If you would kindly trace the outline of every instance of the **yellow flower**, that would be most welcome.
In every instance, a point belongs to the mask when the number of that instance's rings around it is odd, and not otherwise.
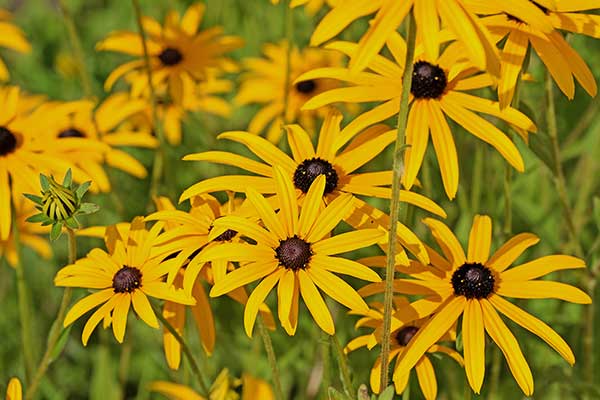
[[[219,235],[228,230],[233,230],[255,241],[255,245],[247,243],[224,243],[202,251],[199,255],[200,260],[226,260],[241,263],[240,267],[216,282],[210,293],[211,297],[219,296],[260,279],[259,285],[252,291],[245,308],[244,324],[247,335],[251,336],[258,309],[277,283],[278,313],[280,322],[289,335],[295,335],[298,319],[299,294],[301,295],[318,326],[329,334],[333,334],[335,330],[331,315],[317,287],[338,302],[353,310],[368,310],[368,306],[352,287],[333,273],[341,273],[372,282],[381,281],[380,277],[370,269],[354,261],[332,256],[375,244],[386,235],[382,229],[370,229],[358,230],[329,237],[331,232],[352,208],[353,196],[349,194],[339,196],[323,209],[322,198],[326,185],[326,178],[322,174],[311,184],[300,212],[294,187],[290,177],[279,167],[273,167],[276,186],[278,215],[273,209],[270,203],[260,194],[250,186],[246,193],[248,200],[254,207],[265,227],[247,218],[231,215],[216,220],[210,237]]]
[[[301,106],[308,100],[318,94],[340,86],[337,82],[331,79],[314,79],[293,83],[302,74],[316,68],[337,67],[342,65],[342,58],[339,53],[327,50],[311,48],[300,49],[293,47],[290,55],[289,86],[286,82],[287,72],[287,57],[288,47],[287,42],[283,41],[278,44],[264,44],[263,49],[264,58],[249,58],[242,61],[247,72],[242,76],[240,89],[234,100],[237,103],[243,105],[256,103],[264,106],[254,115],[247,129],[252,133],[261,134],[270,123],[266,136],[272,143],[279,143],[282,133],[282,124],[299,122],[302,126],[306,127],[311,134],[315,131],[316,118],[326,116],[326,110],[308,111],[300,111]],[[284,96],[287,90],[289,96]]]
[[[529,247],[539,242],[537,237],[529,233],[522,233],[511,238],[490,257],[492,225],[490,217],[477,215],[470,232],[467,256],[464,252],[458,240],[448,227],[439,221],[431,219],[424,220],[442,251],[444,256],[429,248],[431,265],[427,266],[414,262],[402,271],[416,279],[397,279],[394,283],[395,292],[427,296],[415,309],[419,318],[434,313],[433,317],[421,328],[409,344],[398,363],[397,370],[404,371],[413,367],[428,348],[447,332],[462,314],[462,333],[466,373],[469,383],[476,393],[480,392],[485,372],[485,332],[499,346],[516,381],[527,396],[532,396],[534,386],[532,374],[518,342],[499,315],[498,311],[513,321],[541,338],[560,354],[570,364],[574,364],[575,358],[568,344],[547,324],[508,301],[504,297],[527,299],[554,298],[580,304],[588,304],[592,302],[588,295],[573,286],[553,281],[535,279],[555,271],[586,267],[582,259],[564,255],[550,255],[510,268],[511,264]],[[392,318],[392,330],[405,325],[406,316],[397,314]],[[361,288],[361,294],[365,296],[383,288],[372,287]]]
[[[18,225],[20,244],[32,249],[45,259],[49,259],[53,253],[47,239],[40,236],[50,232],[50,227],[38,224],[25,222],[27,218],[37,213],[32,202],[20,198],[14,205],[16,212],[16,218]],[[19,257],[14,241],[12,232],[6,240],[0,240],[0,258],[5,257],[9,265],[13,267],[17,264]]]
[[[500,66],[497,49],[489,33],[475,14],[473,4],[477,5],[482,2],[475,0],[408,0],[404,1],[388,0],[357,0],[350,8],[346,2],[340,2],[322,19],[311,37],[311,45],[316,46],[334,37],[353,21],[361,17],[375,13],[368,30],[359,41],[357,51],[351,57],[350,68],[354,71],[363,70],[380,51],[391,35],[395,34],[407,14],[413,10],[417,28],[417,36],[422,39],[427,57],[431,59],[437,59],[439,54],[439,45],[443,35],[440,31],[440,26],[446,26],[464,46],[469,59],[479,70],[483,70],[497,76],[500,70]],[[493,5],[504,12],[514,15],[546,32],[551,31],[551,24],[547,17],[538,7],[528,0],[506,0]],[[538,2],[549,8],[553,7],[554,0],[539,0]]]
[[[477,73],[470,63],[465,63],[460,48],[451,44],[439,58],[431,59],[421,53],[416,53],[409,100],[410,106],[406,135],[407,149],[404,156],[405,169],[402,182],[407,189],[411,188],[420,169],[430,136],[436,153],[446,193],[451,200],[455,197],[459,180],[458,157],[451,129],[447,121],[446,115],[475,136],[493,146],[518,171],[524,171],[523,160],[517,148],[507,135],[487,120],[475,113],[483,113],[502,119],[522,131],[535,131],[536,127],[530,119],[516,109],[508,108],[501,110],[497,102],[464,92],[491,86],[493,82],[489,75]],[[394,60],[376,55],[368,65],[370,71],[355,73],[343,68],[315,70],[303,75],[299,79],[321,78],[328,77],[348,82],[351,86],[326,92],[308,101],[302,108],[313,109],[336,102],[385,102],[358,117],[342,131],[340,141],[347,140],[365,127],[384,120],[398,113],[399,109],[406,49],[406,44],[398,34],[392,34],[387,43]],[[330,46],[353,56],[358,50],[358,45],[346,42],[336,42]]]
[[[164,27],[151,17],[144,17],[142,21],[147,37],[147,44],[155,86],[167,82],[169,95],[176,102],[181,102],[193,94],[196,82],[205,78],[207,68],[216,68],[228,71],[235,71],[235,64],[223,55],[242,46],[242,40],[236,36],[223,36],[221,27],[214,27],[199,32],[198,28],[205,12],[205,4],[197,3],[190,6],[181,18],[176,11],[172,11],[167,15]],[[96,46],[97,50],[115,51],[138,57],[137,59],[121,65],[110,74],[105,83],[105,89],[109,90],[120,77],[133,70],[144,70],[145,63],[141,36],[137,33],[126,31],[118,31],[111,34]]]
[[[163,224],[157,223],[147,232],[142,217],[136,217],[129,227],[111,227],[106,230],[105,244],[109,252],[96,248],[89,252],[87,256],[61,269],[57,274],[54,281],[56,286],[77,287],[100,290],[77,302],[65,316],[64,327],[68,326],[92,309],[101,305],[91,316],[85,325],[82,334],[82,342],[86,346],[91,334],[100,321],[104,320],[103,326],[106,328],[112,324],[114,336],[121,344],[124,337],[129,310],[131,305],[138,316],[151,327],[158,328],[158,322],[147,296],[194,306],[195,301],[181,291],[164,282],[164,277],[169,267],[170,260],[162,261],[165,256],[156,250],[155,242]]]
[[[345,130],[340,130],[342,115],[332,108],[323,122],[315,150],[308,133],[299,125],[287,125],[287,138],[291,148],[292,158],[267,140],[247,132],[227,132],[218,136],[243,144],[266,163],[261,163],[233,153],[214,151],[188,155],[183,160],[209,161],[238,167],[260,176],[239,175],[221,176],[204,180],[185,190],[181,196],[180,202],[201,193],[230,190],[236,192],[244,192],[249,186],[263,194],[275,193],[276,189],[273,179],[272,166],[280,166],[294,182],[296,196],[302,200],[316,176],[323,174],[327,177],[324,198],[326,203],[345,193],[366,196],[371,196],[389,199],[391,194],[392,171],[362,172],[355,172],[378,155],[396,138],[396,131],[384,125],[378,125],[366,130],[350,142],[351,137],[344,135]],[[341,217],[356,229],[380,226],[387,229],[390,217],[359,198],[354,198],[354,211],[350,214]],[[423,261],[428,262],[427,253],[420,241],[408,227],[399,223],[398,238],[400,243]],[[443,217],[445,213],[438,205],[418,193],[401,190],[401,200]],[[404,262],[408,262],[405,252],[400,250],[399,255]]]
[[[310,16],[314,15],[318,12],[326,5],[330,7],[333,7],[341,2],[340,0],[291,0],[289,3],[290,8],[293,8],[301,6],[305,6],[306,11]],[[271,3],[275,5],[281,2],[278,0],[271,0]]]
[[[401,327],[391,332],[391,338],[389,359],[391,363],[396,358],[400,358],[405,350],[407,345],[422,326],[428,321],[426,317],[412,321],[408,321]],[[419,385],[424,396],[428,400],[434,400],[437,396],[437,382],[434,367],[426,353],[415,364]],[[383,303],[373,303],[368,313],[356,323],[355,328],[366,327],[373,329],[381,328],[383,324]],[[398,371],[398,363],[393,370],[393,380],[397,394],[403,393],[409,380],[410,370]],[[368,334],[352,339],[344,349],[345,354],[351,352],[361,347],[367,347],[371,349],[375,346],[371,344],[372,335]],[[463,362],[461,355],[451,348],[435,343],[426,352],[430,354],[441,353],[448,355],[462,366]],[[378,357],[370,373],[370,383],[372,390],[376,393],[380,393],[381,358]],[[394,304],[393,313],[401,309],[412,309],[406,297],[396,296],[393,300]],[[453,341],[457,338],[453,329],[437,341]]]
[[[501,107],[506,107],[511,103],[524,60],[530,45],[547,68],[559,88],[569,99],[573,99],[575,90],[573,76],[580,83],[587,93],[594,97],[597,93],[597,86],[594,76],[583,59],[571,46],[565,39],[559,29],[575,33],[579,33],[600,39],[600,16],[578,12],[600,7],[600,3],[588,2],[573,2],[569,0],[556,0],[556,10],[550,9],[532,2],[546,14],[554,29],[549,32],[543,32],[536,26],[522,20],[508,13],[503,13],[497,3],[491,2],[481,9],[481,13],[490,14],[502,13],[481,19],[482,23],[488,28],[494,39],[499,42],[506,37],[501,54],[501,72],[498,84],[498,94]]]
[[[28,53],[31,51],[31,47],[20,28],[19,28],[10,22],[12,15],[4,9],[0,8],[0,46],[14,50],[21,53]],[[8,69],[2,59],[0,57],[0,81],[7,81],[10,76]]]
[[[22,400],[22,386],[20,381],[18,378],[12,377],[14,378],[11,378],[8,384],[6,395],[6,400]]]

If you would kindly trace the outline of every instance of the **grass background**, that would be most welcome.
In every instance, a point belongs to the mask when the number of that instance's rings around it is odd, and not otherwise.
[[[118,345],[110,332],[97,329],[86,349],[81,345],[80,335],[85,319],[75,322],[61,359],[53,363],[40,391],[42,399],[152,399],[144,386],[153,379],[167,379],[194,384],[187,365],[176,372],[167,369],[163,354],[161,333],[130,317],[124,345]],[[537,57],[532,57],[530,70],[536,80],[526,83],[522,92],[524,111],[538,123],[539,133],[531,138],[530,147],[516,138],[525,160],[526,173],[512,173],[512,232],[534,232],[543,241],[526,253],[525,259],[561,252],[572,255],[574,248],[569,241],[551,170],[545,162],[552,158],[545,128],[544,71]],[[596,118],[599,104],[578,87],[573,102],[556,92],[559,133],[569,196],[578,235],[589,267],[599,264],[600,205],[594,208],[594,197],[599,195],[600,119]],[[457,200],[450,202],[445,198],[436,161],[430,147],[422,173],[423,191],[448,211],[447,221],[465,244],[474,213],[485,213],[494,217],[494,249],[506,238],[502,228],[507,213],[504,192],[506,164],[494,150],[454,125],[461,175]],[[72,49],[56,2],[47,0],[1,1],[0,6],[15,11],[15,22],[23,28],[34,48],[29,56],[0,50],[12,73],[12,82],[33,93],[44,93],[51,99],[74,100],[83,95],[77,74],[67,66]],[[535,399],[600,397],[600,384],[584,384],[583,324],[587,307],[545,300],[518,303],[556,329],[571,345],[578,361],[573,369],[539,339],[508,321],[531,365],[536,384]],[[210,299],[217,321],[217,344],[213,357],[204,357],[194,327],[185,333],[207,374],[212,380],[223,366],[239,376],[243,370],[269,380],[270,372],[259,336],[249,340],[242,331],[243,308],[227,298]],[[173,199],[186,187],[202,179],[234,170],[204,163],[179,162],[182,155],[209,149],[241,149],[215,140],[217,134],[228,129],[245,129],[256,107],[237,108],[229,120],[203,115],[187,119],[183,145],[166,150],[173,173],[166,177],[168,193]],[[112,69],[127,59],[120,54],[94,52],[94,44],[114,29],[137,29],[130,2],[113,0],[74,0],[66,2],[74,16],[98,99],[105,97],[101,84]],[[259,54],[262,43],[278,41],[283,35],[284,8],[263,0],[209,0],[203,27],[222,25],[226,33],[244,37],[245,47],[233,53],[236,59]],[[305,389],[310,376],[322,363],[327,344],[303,308],[297,336],[289,338],[280,327],[273,335],[285,392],[290,399],[310,398]],[[34,333],[36,355],[40,357],[47,333],[57,310],[62,290],[52,285],[53,275],[66,261],[66,239],[57,241],[55,258],[46,262],[25,251],[25,269],[35,313]],[[3,262],[0,271],[0,391],[11,376],[23,376],[14,271]],[[119,206],[109,195],[98,195],[91,200],[103,206],[100,213],[88,218],[89,225],[126,221],[146,212],[149,184],[114,170],[110,172]],[[487,372],[481,398],[513,399],[522,396],[497,348],[487,345]],[[468,395],[463,371],[446,358],[434,358],[441,399],[462,399]],[[589,38],[573,37],[568,38],[586,61],[598,80],[600,76],[600,43]],[[349,355],[355,385],[367,382],[369,372],[377,353],[360,350]],[[335,316],[338,339],[344,344],[358,333],[352,328],[356,318],[346,316],[345,310],[330,302]],[[300,8],[294,12],[296,44],[305,45],[317,19],[311,18]],[[172,6],[183,11],[192,1],[141,1],[145,13],[161,19]],[[588,278],[582,270],[550,276],[582,287]],[[419,219],[426,214],[411,209],[409,224],[422,238],[432,243]],[[391,168],[391,148],[367,166],[370,171]],[[325,372],[339,388],[335,358],[325,357]],[[366,25],[362,20],[343,35],[348,39],[357,38]],[[151,152],[131,150],[148,168],[152,164]],[[80,241],[79,256],[102,242],[91,240]],[[416,379],[412,379],[411,398],[421,398]],[[595,344],[600,340],[600,329],[596,329]],[[76,298],[86,294],[83,290],[75,291]],[[597,351],[591,355],[600,366]],[[385,209],[385,202],[374,202]]]

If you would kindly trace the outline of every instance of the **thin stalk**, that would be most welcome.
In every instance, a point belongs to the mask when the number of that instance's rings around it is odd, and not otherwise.
[[[152,199],[158,195],[158,190],[162,179],[165,160],[164,147],[165,149],[165,140],[161,124],[159,120],[157,108],[157,98],[153,80],[150,58],[148,51],[146,34],[143,26],[142,19],[143,15],[140,7],[139,0],[132,0],[133,7],[135,12],[139,33],[141,37],[144,57],[145,67],[147,76],[150,98],[152,121],[153,130],[159,142],[159,146],[156,150],[152,170],[150,188],[150,204]]]
[[[193,373],[196,377],[201,390],[201,395],[208,397],[209,393],[209,389],[207,385],[200,369],[188,345],[184,339],[163,315],[161,310],[153,303],[151,303],[153,309],[157,317],[168,331],[172,335],[173,335],[180,345],[182,350],[184,354],[188,360]]]
[[[59,0],[58,3],[60,9],[66,26],[74,57],[75,57],[80,78],[85,97],[89,98],[93,98],[93,88],[92,83],[87,66],[86,66],[84,53],[82,49],[81,41],[77,31],[73,16],[63,0]]]
[[[285,37],[287,45],[286,60],[285,82],[284,91],[284,105],[282,113],[282,119],[285,124],[293,121],[287,121],[288,110],[291,80],[291,56],[294,43],[294,27],[293,10],[290,6],[291,1],[286,1],[284,5],[285,10],[284,13],[284,27]]]
[[[335,350],[342,383],[345,394],[351,398],[355,400],[356,392],[353,386],[347,359],[344,353],[340,343],[336,335],[330,336],[331,342]]]
[[[17,213],[13,204],[12,215],[12,219],[13,241],[17,258],[15,268],[17,284],[17,288],[19,315],[21,328],[21,337],[25,367],[25,381],[30,382],[33,372],[34,365],[33,344],[31,322],[31,311],[29,300],[27,283],[24,274],[24,269],[22,261],[22,257],[20,235],[17,218]]]
[[[478,213],[480,209],[482,190],[483,174],[484,170],[483,166],[484,160],[484,148],[482,144],[478,143],[476,145],[474,162],[472,176],[471,192],[470,207],[472,213],[474,214]]]
[[[416,34],[413,12],[410,12],[408,18],[407,48],[405,66],[402,79],[403,85],[398,116],[397,135],[395,146],[393,164],[392,196],[390,203],[390,211],[389,244],[386,263],[386,274],[384,298],[384,317],[381,360],[380,389],[384,390],[388,385],[388,377],[392,310],[393,286],[397,240],[396,236],[398,221],[401,211],[402,204],[400,200],[401,176],[404,169],[403,160],[403,155],[405,147],[405,134],[408,117],[408,102],[411,84]]]
[[[276,400],[284,400],[284,398],[281,384],[280,379],[279,371],[275,354],[271,339],[263,320],[261,316],[257,320],[258,328],[263,341],[264,346],[267,353],[267,357],[272,371],[272,376],[273,384],[275,395]]]
[[[321,349],[321,355],[323,371],[322,376],[321,389],[321,393],[324,393],[326,398],[330,386],[332,386],[331,371],[331,363],[329,339],[328,334],[322,331],[317,326],[319,337],[319,341]]]
[[[53,360],[52,358],[55,347],[59,340],[63,331],[63,323],[67,308],[70,303],[72,295],[72,288],[68,287],[64,289],[63,295],[56,318],[52,324],[47,341],[46,348],[41,360],[38,365],[33,379],[28,388],[25,398],[27,400],[33,399],[38,389],[42,379],[45,375],[49,366]],[[74,230],[67,228],[68,244],[68,264],[74,264],[77,257],[77,249],[76,236]]]

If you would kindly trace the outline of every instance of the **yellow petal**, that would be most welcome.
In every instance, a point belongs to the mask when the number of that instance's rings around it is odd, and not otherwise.
[[[496,294],[503,296],[516,298],[535,299],[553,298],[579,304],[591,304],[591,298],[586,293],[575,287],[567,284],[551,281],[500,281],[496,290]]]
[[[302,270],[298,270],[298,279],[301,293],[303,300],[318,326],[324,331],[330,335],[333,335],[335,331],[334,323],[328,308],[316,287],[306,272]]]
[[[498,272],[502,272],[507,268],[528,248],[538,243],[540,238],[530,233],[521,233],[511,238],[497,250],[487,262],[486,265]]]
[[[285,272],[285,269],[281,268],[263,279],[252,292],[248,298],[244,312],[244,325],[245,331],[248,337],[252,337],[252,332],[255,320],[260,306],[264,301],[269,293]]]
[[[463,316],[462,329],[464,348],[464,357],[466,374],[470,385],[474,392],[479,394],[482,386],[485,373],[485,336],[482,310],[478,300],[474,299],[467,300]]]
[[[522,281],[529,280],[537,278],[555,271],[562,270],[580,268],[585,268],[585,261],[575,257],[564,255],[552,255],[548,256],[545,256],[510,269],[501,274],[501,279],[504,281],[511,281],[509,280]]]
[[[489,256],[492,236],[492,226],[491,217],[484,215],[476,215],[474,218],[473,224],[470,232],[467,258],[468,262],[484,264],[487,262]]]

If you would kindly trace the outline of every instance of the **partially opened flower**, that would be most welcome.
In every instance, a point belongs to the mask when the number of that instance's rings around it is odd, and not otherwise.
[[[193,185],[182,193],[180,202],[200,193],[231,190],[237,192],[244,192],[249,186],[263,194],[271,194],[276,192],[272,166],[279,166],[293,182],[296,196],[302,201],[311,185],[320,174],[327,178],[323,197],[326,203],[345,193],[389,199],[391,196],[392,170],[372,172],[356,172],[383,151],[396,137],[396,130],[383,125],[378,125],[366,130],[350,142],[351,137],[340,134],[341,113],[331,108],[321,127],[316,148],[312,143],[310,136],[303,127],[296,125],[287,126],[287,138],[291,148],[292,158],[267,140],[247,132],[227,132],[218,136],[243,144],[265,162],[259,162],[233,153],[218,151],[211,151],[185,156],[184,160],[206,161],[229,165],[241,168],[259,176],[237,175],[226,175],[207,179]],[[341,217],[355,228],[373,227],[380,226],[387,229],[389,225],[389,216],[360,199],[355,197],[353,201],[354,209],[353,213]],[[425,262],[428,262],[427,254],[419,239],[404,224],[399,224],[398,239],[403,246]],[[400,200],[445,218],[445,212],[434,202],[417,193],[401,190]],[[409,262],[403,249],[398,255],[405,261]]]
[[[330,335],[335,331],[332,317],[317,287],[336,301],[353,310],[368,310],[367,305],[351,286],[334,273],[340,273],[373,282],[382,280],[374,271],[354,261],[333,255],[347,252],[375,244],[385,236],[383,229],[363,229],[331,236],[331,232],[352,208],[353,196],[349,194],[340,195],[323,209],[322,198],[326,185],[326,178],[322,174],[311,184],[300,212],[292,181],[280,167],[274,167],[278,215],[264,197],[250,186],[246,193],[248,201],[253,205],[260,218],[262,225],[247,218],[236,216],[226,216],[215,221],[212,236],[231,229],[257,243],[224,243],[201,252],[199,258],[207,260],[226,260],[239,262],[240,266],[215,283],[210,293],[211,297],[219,296],[250,283],[261,280],[253,290],[246,304],[244,315],[244,324],[247,335],[251,335],[259,307],[277,284],[279,321],[289,335],[294,335],[297,329],[299,300],[300,294],[319,327]]]
[[[414,366],[422,393],[427,400],[434,400],[437,396],[437,382],[434,367],[427,355],[436,353],[446,354],[463,366],[463,360],[460,354],[450,347],[435,343],[422,356]],[[422,318],[414,321],[407,321],[405,325],[396,329],[391,332],[391,338],[389,358],[390,362],[401,357],[408,344],[423,325],[427,322],[429,318]],[[373,303],[370,310],[356,323],[355,328],[366,327],[375,329],[383,327],[383,303]],[[409,380],[411,370],[399,370],[397,362],[393,372],[393,381],[397,395],[404,392]],[[370,372],[370,383],[372,390],[376,393],[380,393],[381,358],[379,356]],[[362,347],[374,348],[370,345],[371,333],[355,338],[348,343],[344,350],[345,354]],[[393,300],[394,304],[393,311],[411,307],[406,297],[396,296]],[[437,341],[455,341],[456,337],[455,331],[449,331]],[[382,340],[379,336],[378,344]]]
[[[502,61],[500,78],[498,84],[498,94],[501,106],[506,107],[511,103],[520,74],[528,51],[531,45],[532,50],[537,54],[560,89],[569,99],[573,99],[575,90],[574,77],[588,94],[595,97],[597,93],[597,86],[594,76],[584,60],[571,46],[565,39],[559,30],[600,38],[600,16],[595,14],[587,14],[579,12],[600,8],[600,3],[592,1],[575,2],[568,0],[555,0],[556,9],[547,8],[540,2],[530,2],[542,10],[554,29],[548,32],[543,32],[529,21],[525,21],[509,13],[503,12],[499,2],[491,2],[479,5],[481,14],[497,14],[482,19],[482,23],[488,28],[493,38],[498,42],[506,38],[502,45],[501,60]]]
[[[262,134],[266,127],[266,137],[275,144],[279,143],[283,130],[282,124],[299,123],[309,131],[311,135],[315,133],[316,118],[326,116],[327,109],[304,111],[299,110],[305,102],[319,93],[338,87],[339,83],[331,79],[312,79],[299,82],[295,82],[298,77],[304,73],[316,68],[337,67],[342,66],[342,56],[334,51],[312,48],[299,49],[295,46],[291,48],[289,71],[287,63],[288,44],[285,40],[277,44],[264,44],[263,49],[264,58],[255,57],[244,59],[243,64],[246,71],[241,77],[241,84],[238,93],[234,99],[236,103],[243,105],[250,104],[259,104],[263,107],[254,115],[248,127],[249,132],[256,134]]]
[[[6,400],[22,400],[22,386],[20,380],[14,377],[10,379],[10,380],[7,387],[6,398]]]
[[[510,268],[511,264],[529,247],[540,241],[535,235],[524,233],[515,236],[502,245],[490,258],[490,250],[492,238],[492,226],[490,217],[477,215],[470,232],[467,256],[455,236],[443,222],[431,219],[424,220],[442,251],[443,256],[429,248],[431,265],[423,265],[415,261],[403,271],[414,279],[397,279],[394,283],[394,290],[399,293],[431,296],[432,291],[438,294],[439,304],[435,309],[420,306],[416,313],[421,318],[433,313],[431,319],[422,326],[410,342],[398,362],[397,369],[403,371],[410,369],[419,361],[423,354],[445,334],[462,315],[462,334],[466,373],[470,385],[477,394],[481,391],[485,372],[485,333],[500,347],[516,381],[527,397],[533,393],[534,384],[531,372],[517,340],[502,320],[498,312],[538,336],[553,348],[570,364],[574,364],[575,358],[568,344],[547,324],[508,301],[504,297],[527,299],[554,298],[580,304],[591,304],[591,298],[581,290],[569,285],[553,281],[535,279],[556,271],[586,267],[582,259],[564,255],[550,255]],[[392,330],[406,325],[407,319],[397,315],[392,320]]]
[[[334,37],[356,19],[375,13],[368,30],[360,39],[357,51],[351,57],[350,68],[354,71],[363,70],[380,51],[390,36],[395,34],[409,12],[413,11],[416,22],[417,34],[423,41],[428,59],[437,59],[441,37],[440,28],[445,26],[454,33],[459,41],[465,46],[466,54],[478,69],[498,75],[500,66],[496,47],[487,30],[475,14],[473,4],[477,5],[482,2],[471,0],[408,0],[404,1],[388,0],[372,1],[362,0],[354,2],[353,6],[348,6],[347,2],[339,2],[321,21],[311,36],[311,46],[319,45]],[[506,0],[493,5],[506,12],[516,16],[547,32],[551,30],[551,25],[546,16],[534,3],[527,0]],[[539,0],[539,3],[552,8],[554,0]]]
[[[407,148],[404,155],[403,185],[408,189],[412,187],[422,164],[430,136],[438,161],[445,190],[450,200],[455,197],[459,181],[458,156],[452,132],[447,120],[447,116],[473,135],[493,146],[517,171],[524,171],[523,160],[517,148],[507,135],[478,113],[488,114],[506,121],[518,130],[534,132],[536,127],[529,118],[517,110],[509,107],[501,110],[498,103],[466,92],[491,86],[494,82],[488,74],[480,73],[464,60],[464,54],[455,46],[450,45],[439,58],[433,59],[422,53],[416,53],[409,100],[410,104],[406,137]],[[348,82],[350,86],[329,91],[314,97],[304,105],[303,109],[313,109],[337,102],[384,102],[358,117],[342,130],[339,141],[346,141],[365,127],[387,119],[399,112],[406,47],[404,40],[397,34],[391,34],[387,43],[394,60],[376,55],[368,65],[369,70],[357,74],[343,68],[315,70],[303,75],[299,79],[333,78]],[[351,56],[358,51],[358,45],[347,42],[335,42],[331,46]]]
[[[86,323],[82,333],[82,343],[87,346],[90,335],[99,323],[104,319],[104,327],[112,326],[115,337],[121,344],[124,338],[129,311],[131,306],[139,317],[151,327],[158,328],[158,321],[147,296],[189,305],[196,304],[193,299],[164,281],[169,261],[163,261],[164,256],[157,252],[154,246],[157,237],[164,224],[157,223],[148,232],[142,217],[136,217],[128,228],[120,230],[113,226],[106,230],[105,242],[108,252],[98,248],[93,249],[87,256],[59,270],[54,281],[56,286],[77,287],[99,290],[77,302],[69,311],[65,317],[64,326],[68,326],[89,311],[97,307]]]
[[[31,50],[31,46],[20,28],[16,26],[11,22],[12,16],[9,12],[4,9],[0,8],[0,46],[22,53],[29,53]],[[0,81],[7,81],[10,76],[9,72],[3,60],[0,57]]]
[[[147,36],[147,46],[155,86],[167,82],[169,95],[176,102],[181,102],[189,96],[193,96],[194,87],[199,80],[205,79],[207,68],[217,68],[230,71],[235,70],[234,63],[224,55],[242,46],[243,42],[239,37],[223,35],[221,27],[214,27],[199,32],[198,29],[205,12],[205,4],[197,3],[190,6],[181,18],[175,10],[168,13],[164,27],[151,17],[143,17],[142,23]],[[121,65],[110,74],[105,83],[105,89],[109,90],[119,78],[131,71],[145,69],[145,62],[141,36],[137,32],[119,31],[111,34],[95,46],[99,50],[105,50],[125,53],[138,58]]]

